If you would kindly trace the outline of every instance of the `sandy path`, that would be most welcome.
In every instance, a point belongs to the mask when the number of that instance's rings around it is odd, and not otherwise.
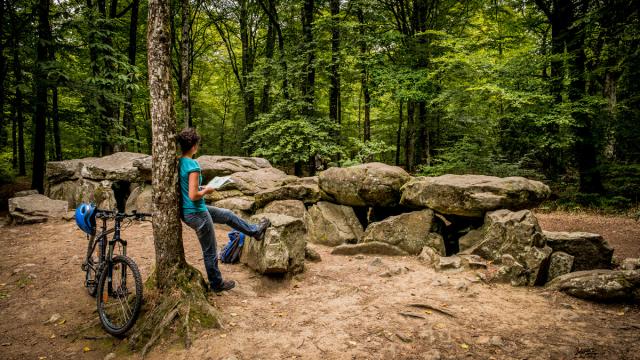
[[[291,279],[275,279],[259,276],[242,265],[221,265],[223,275],[238,281],[238,287],[223,296],[212,296],[211,300],[221,309],[225,328],[208,330],[199,333],[190,350],[162,344],[149,355],[150,359],[281,359],[285,358],[326,359],[412,359],[435,358],[505,359],[516,358],[541,359],[640,359],[640,308],[636,305],[599,305],[575,299],[539,288],[515,288],[505,285],[489,285],[477,280],[475,272],[436,273],[411,257],[351,257],[331,256],[328,248],[317,246],[324,261],[317,263],[306,263],[306,272]],[[86,245],[82,234],[73,223],[50,223],[28,226],[0,227],[0,244],[5,255],[0,262],[0,358],[100,359],[113,350],[121,357],[121,343],[96,329],[86,330],[87,338],[64,337],[96,316],[94,299],[87,296],[82,287],[81,257]],[[153,259],[151,228],[149,223],[133,225],[122,234],[130,242],[129,253],[139,264],[144,278],[148,275]],[[185,245],[188,261],[203,270],[199,246],[191,231],[185,231]],[[409,307],[409,303],[426,303],[446,309],[456,317]],[[379,276],[386,268],[403,269],[401,274],[390,277]],[[43,324],[54,313],[60,313],[65,323]],[[224,229],[218,228],[219,239],[223,242]],[[400,312],[412,313],[419,318],[403,316]],[[86,345],[91,351],[82,353]]]

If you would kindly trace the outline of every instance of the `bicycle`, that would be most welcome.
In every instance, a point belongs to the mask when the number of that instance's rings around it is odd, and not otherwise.
[[[97,234],[88,235],[89,241],[86,258],[81,267],[86,272],[85,279],[85,286],[89,294],[97,299],[97,309],[101,323],[106,332],[117,337],[121,337],[135,324],[141,309],[143,293],[143,284],[139,270],[135,262],[126,255],[127,241],[121,239],[122,222],[126,219],[143,220],[152,215],[134,212],[129,214],[112,211],[96,209],[94,218],[102,220],[101,231]],[[133,287],[128,286],[127,282],[129,272],[135,283]],[[107,229],[107,222],[110,218],[115,220],[114,227]],[[107,235],[114,233],[112,240],[108,240]]]

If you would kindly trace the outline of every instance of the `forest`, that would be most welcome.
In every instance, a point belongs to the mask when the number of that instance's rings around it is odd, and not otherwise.
[[[265,157],[274,165],[297,175],[312,174],[328,167],[376,161],[403,167],[413,174],[433,176],[447,173],[529,177],[545,181],[553,187],[555,204],[619,209],[637,206],[640,196],[640,0],[481,0],[465,1],[434,0],[171,0],[172,80],[178,127],[195,126],[203,137],[200,153]],[[0,13],[0,183],[7,184],[23,179],[42,192],[46,161],[106,155],[119,151],[152,152],[146,40],[148,4],[146,0],[1,0]]]

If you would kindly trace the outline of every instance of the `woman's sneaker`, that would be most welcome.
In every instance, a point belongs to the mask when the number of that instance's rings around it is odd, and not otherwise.
[[[213,291],[217,293],[220,292],[229,290],[234,288],[236,284],[235,281],[231,280],[226,280],[228,281],[223,281],[221,285],[217,288],[214,288]]]
[[[266,218],[262,218],[264,219],[261,219],[257,226],[257,232],[255,236],[253,237],[257,240],[260,241],[264,239],[264,235],[267,229],[271,224],[270,220]]]

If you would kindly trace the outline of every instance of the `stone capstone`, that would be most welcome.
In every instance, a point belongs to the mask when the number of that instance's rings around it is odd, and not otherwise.
[[[252,217],[251,222],[255,223],[259,222],[262,218],[266,218],[271,221],[271,225],[266,231],[264,239],[259,241],[249,237],[245,238],[245,243],[241,257],[241,262],[258,272],[264,274],[283,274],[285,273],[294,274],[302,272],[304,268],[305,251],[306,243],[306,228],[303,220],[280,214],[262,213]]]
[[[45,176],[49,184],[53,184],[58,183],[65,181],[78,179],[80,175],[81,162],[94,160],[97,158],[87,158],[83,159],[76,159],[60,161],[48,161],[46,164],[46,174]]]
[[[501,209],[518,210],[535,207],[550,195],[550,190],[548,186],[540,182],[520,177],[512,177],[502,178],[479,175],[445,175],[437,177],[421,177],[415,178],[403,186],[401,204],[415,208],[429,208],[441,213],[469,217],[482,217],[486,212]]]
[[[333,167],[320,173],[319,178],[319,184],[321,189],[334,199],[336,203],[351,206],[397,207],[400,197],[400,188],[412,178],[406,171],[401,168],[380,163],[368,163],[344,168]]]
[[[640,270],[588,270],[570,273],[556,278],[547,284],[547,288],[561,291],[575,297],[588,300],[604,302],[619,301],[627,301],[636,302],[640,301]]]
[[[266,206],[270,202],[278,200],[299,200],[306,204],[313,204],[318,202],[321,198],[321,192],[317,182],[313,182],[313,178],[301,178],[293,182],[290,182],[285,185],[272,188],[259,192],[255,195],[256,203],[256,207],[259,208]]]
[[[446,253],[443,237],[439,234],[432,231],[436,228],[442,228],[437,223],[442,220],[434,216],[433,210],[421,210],[390,217],[382,221],[369,224],[362,238],[362,243],[373,242],[384,242],[397,247],[410,254],[414,255],[418,255],[426,245],[433,248],[443,257]]]
[[[290,176],[278,169],[270,167],[235,173],[229,176],[233,181],[223,186],[220,190],[237,190],[241,192],[245,195],[254,195],[258,192],[282,185]]]
[[[331,254],[336,255],[346,255],[369,254],[396,256],[405,256],[410,254],[397,247],[383,242],[372,241],[372,242],[353,244],[345,244],[337,246],[332,250]]]
[[[613,249],[601,235],[583,232],[553,232],[545,231],[544,234],[547,239],[547,245],[551,247],[554,251],[561,251],[574,256],[573,271],[579,271],[597,269],[610,269],[612,266]]]
[[[523,210],[515,212],[507,210],[497,210],[486,214],[484,224],[481,230],[482,236],[479,241],[460,253],[478,255],[485,259],[496,262],[502,259],[502,255],[510,255],[518,265],[516,268],[522,267],[527,279],[526,283],[530,285],[543,284],[546,279],[546,270],[552,249],[545,244],[545,238],[536,218],[530,210]],[[514,273],[510,270],[509,274]]]
[[[80,160],[80,176],[85,179],[100,180],[122,181],[133,182],[141,180],[140,173],[137,167],[133,165],[134,161],[144,158],[149,157],[149,155],[137,153],[125,152],[117,152],[117,153],[99,158],[89,158]]]
[[[43,195],[37,194],[11,198],[8,201],[10,218],[17,224],[26,224],[44,222],[49,218],[62,218],[68,213],[68,205],[66,201],[57,200],[53,200]]]
[[[207,182],[208,181],[217,176],[224,176],[236,173],[272,167],[269,161],[263,158],[253,157],[220,156],[203,155],[196,159],[198,162],[202,170],[202,174]]]
[[[563,252],[558,251],[552,253],[550,257],[548,274],[547,281],[550,281],[557,277],[570,273],[572,271],[574,260],[573,256]]]
[[[256,213],[272,213],[281,214],[289,216],[296,218],[304,218],[307,211],[305,206],[303,202],[299,200],[277,200],[269,203],[263,208],[257,210]]]
[[[363,232],[363,228],[351,207],[321,201],[310,207],[305,218],[308,230],[308,240],[311,242],[329,246],[335,246],[347,243],[356,243],[362,238]]]
[[[227,198],[214,202],[213,206],[226,209],[233,210],[239,210],[245,212],[252,212],[255,204],[254,198],[249,196],[242,196],[240,197],[235,197]]]

